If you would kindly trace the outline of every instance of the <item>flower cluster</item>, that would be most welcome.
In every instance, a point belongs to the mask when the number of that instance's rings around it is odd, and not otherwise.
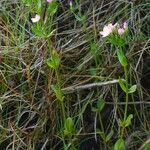
[[[122,26],[121,26],[117,23],[113,25],[112,23],[109,24],[104,26],[103,31],[102,31],[99,33],[103,36],[101,37],[106,37],[113,33],[116,33],[117,31],[117,35],[118,33],[121,37],[123,35],[128,28],[128,26],[127,22],[124,22]]]

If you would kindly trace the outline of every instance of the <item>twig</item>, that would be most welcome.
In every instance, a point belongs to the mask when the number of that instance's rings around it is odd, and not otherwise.
[[[150,104],[150,102],[144,101],[138,101],[134,102],[128,102],[129,105],[133,105],[146,104]],[[125,102],[106,102],[106,104],[113,105],[117,105],[115,104],[120,105],[125,105]]]
[[[113,84],[118,83],[118,80],[114,80],[110,81],[100,82],[88,84],[84,85],[76,86],[77,85],[69,87],[62,89],[64,92],[72,92],[80,90],[88,89],[96,87],[104,86]]]

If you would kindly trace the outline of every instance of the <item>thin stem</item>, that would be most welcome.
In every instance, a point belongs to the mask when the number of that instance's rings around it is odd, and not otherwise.
[[[127,117],[128,103],[128,72],[127,67],[128,66],[124,67],[125,76],[126,84],[126,88],[127,92],[126,93],[126,100],[125,103],[126,101],[125,108],[124,117],[124,121],[125,121]]]
[[[104,133],[104,129],[101,116],[99,112],[99,116],[98,114],[99,118],[100,124],[103,134]]]
[[[64,122],[66,119],[65,110],[64,103],[65,102],[61,101],[61,106],[63,117]]]
[[[101,115],[99,112],[99,114],[98,117],[99,115],[100,125],[103,133],[105,134],[105,131],[104,128]],[[105,138],[106,140],[106,135],[105,135],[104,144],[104,149],[106,150],[106,141]]]
[[[60,86],[60,80],[59,76],[58,69],[55,69],[55,71],[57,82],[58,86]]]
[[[128,69],[126,65],[124,68],[125,77],[126,83],[126,92],[125,105],[124,117],[123,121],[124,123],[127,117],[128,105],[128,70],[126,69]],[[124,133],[125,127],[122,127],[121,134],[121,139],[123,137]]]
[[[66,118],[65,112],[64,101],[62,99],[61,104],[61,106],[64,122]],[[60,87],[61,83],[60,82],[59,74],[57,69],[55,69],[55,72],[58,86]]]

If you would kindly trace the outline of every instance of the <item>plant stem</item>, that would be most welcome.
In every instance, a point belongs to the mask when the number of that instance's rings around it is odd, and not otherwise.
[[[124,117],[123,122],[125,122],[127,117],[128,105],[128,69],[127,71],[128,67],[126,65],[124,68],[125,77],[126,83],[126,92],[125,105]],[[125,128],[123,125],[121,132],[121,137],[122,139],[124,132]]]
[[[64,121],[65,121],[66,117],[65,112],[64,101],[62,99],[61,104],[61,108]],[[58,86],[60,87],[60,85],[61,85],[59,76],[58,69],[55,69],[55,72]]]
[[[66,119],[65,110],[64,103],[65,102],[61,101],[61,106],[63,117],[64,122]]]
[[[126,86],[126,91],[127,89],[126,95],[125,108],[124,117],[124,121],[125,121],[127,117],[128,103],[128,73],[127,66],[125,66],[124,69],[125,74]]]
[[[104,129],[102,121],[102,120],[100,112],[98,116],[99,116],[100,125],[103,133],[104,133]]]
[[[60,80],[59,76],[58,69],[55,69],[55,73],[57,81],[58,86],[60,86]]]

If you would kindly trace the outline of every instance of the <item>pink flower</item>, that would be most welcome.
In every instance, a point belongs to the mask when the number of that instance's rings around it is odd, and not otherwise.
[[[123,27],[125,30],[129,27],[128,26],[127,22],[125,22],[123,23]]]
[[[113,31],[118,25],[118,23],[115,23],[113,26],[112,23],[111,23],[106,26],[110,27]]]
[[[104,26],[103,31],[102,31],[99,33],[103,36],[101,37],[106,37],[110,35],[116,28],[116,25],[112,25],[111,23],[106,26]]]
[[[118,33],[120,36],[123,35],[128,28],[128,25],[126,21],[125,23],[124,21],[123,26],[122,28],[118,28]]]
[[[31,21],[34,23],[38,22],[40,19],[40,15],[36,14],[34,18],[31,18]]]
[[[50,3],[54,0],[47,0],[48,3]]]
[[[128,29],[128,25],[127,22],[124,22],[123,25],[120,26],[118,23],[115,23],[114,25],[111,23],[107,25],[104,26],[103,31],[102,31],[99,33],[103,36],[101,37],[106,37],[110,35],[110,34],[114,32],[114,33],[118,33],[120,36],[124,34],[125,34],[126,30]]]
[[[125,33],[125,29],[123,28],[119,28],[118,31],[118,33],[120,36],[124,34]]]

